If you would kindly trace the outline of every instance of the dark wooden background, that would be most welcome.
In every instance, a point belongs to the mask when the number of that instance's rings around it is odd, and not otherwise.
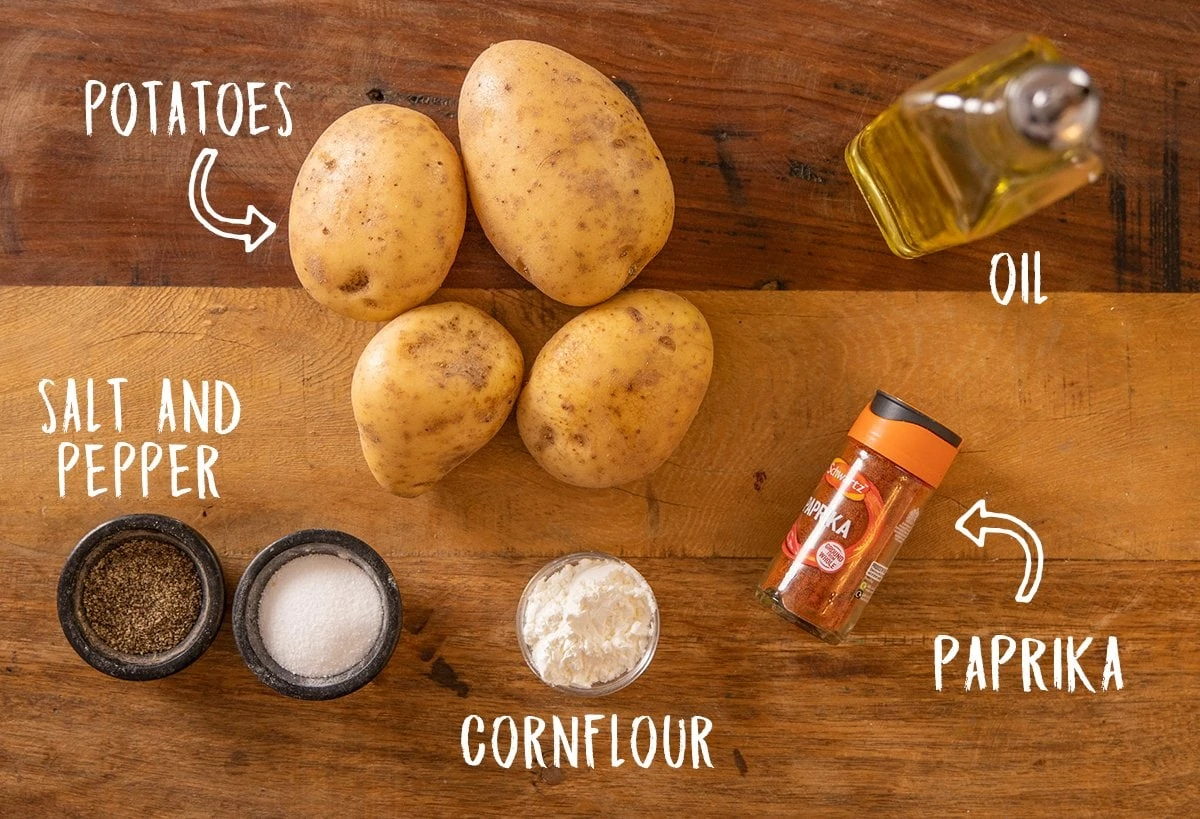
[[[643,286],[738,289],[978,290],[994,251],[1042,250],[1048,289],[1091,291],[1196,291],[1200,216],[1194,185],[1199,174],[1200,64],[1196,10],[1188,0],[1146,2],[980,3],[922,0],[878,2],[681,2],[340,2],[112,3],[100,11],[88,3],[15,3],[1,21],[0,237],[13,281],[32,284],[294,285],[283,234],[248,259],[233,242],[212,244],[186,208],[187,173],[200,146],[222,151],[212,190],[217,208],[252,202],[276,221],[284,221],[295,171],[318,134],[344,110],[380,99],[416,108],[432,116],[457,144],[455,113],[461,80],[475,56],[495,40],[531,37],[563,47],[616,79],[638,103],[673,173],[679,211],[671,242],[637,282]],[[841,158],[847,141],[905,87],[973,51],[1023,30],[1044,34],[1090,71],[1105,96],[1102,123],[1108,174],[1097,184],[991,242],[914,261],[898,261],[884,247]],[[83,87],[88,78],[108,83],[183,80],[288,82],[293,135],[225,138],[211,122],[208,136],[116,135],[110,124],[85,137]],[[460,287],[523,287],[472,225],[447,285]]]
[[[1200,802],[1197,576],[1200,308],[1200,13],[1192,2],[961,3],[936,0],[860,2],[338,2],[5,3],[0,33],[0,487],[0,814],[162,814],[762,813],[1191,814]],[[707,314],[718,346],[713,385],[694,427],[669,463],[643,483],[594,493],[557,485],[526,454],[511,420],[495,441],[428,495],[411,503],[378,492],[360,459],[347,396],[352,364],[375,327],[330,315],[299,290],[288,258],[286,214],[294,175],[317,134],[346,109],[381,99],[425,111],[457,142],[456,99],[467,66],[491,41],[537,38],[568,50],[613,77],[637,103],[671,168],[679,210],[670,242],[634,284],[685,290]],[[406,605],[406,628],[390,667],[366,690],[331,704],[294,703],[263,688],[241,664],[226,623],[211,651],[170,680],[138,685],[106,679],[74,656],[55,621],[54,585],[69,548],[91,526],[134,510],[170,513],[201,529],[220,552],[230,590],[258,548],[303,526],[337,525],[371,541],[395,570]],[[987,241],[909,262],[890,255],[841,160],[845,143],[909,84],[977,49],[1022,30],[1044,34],[1090,71],[1102,92],[1106,174],[1098,183]],[[830,649],[757,607],[750,592],[830,453],[875,387],[894,390],[965,434],[966,448],[865,615],[853,645]],[[245,402],[243,426],[221,444],[221,499],[58,496],[53,464],[58,437],[43,435],[38,379],[130,377],[130,407],[147,405],[159,378],[230,379]],[[664,613],[663,643],[647,675],[621,694],[587,704],[551,693],[522,666],[511,618],[523,582],[551,555],[597,547],[625,555],[652,581]],[[712,718],[713,770],[612,768],[524,771],[464,765],[457,732],[467,715],[698,714]],[[115,135],[102,107],[93,137],[83,133],[86,80],[290,83],[291,136],[169,135],[160,91],[160,134]],[[1011,662],[999,691],[962,691],[962,664],[971,634],[1095,638],[1084,667],[1098,685],[1106,636],[1120,638],[1124,691],[1023,693]],[[486,307],[509,326],[529,358],[573,311],[550,303],[504,265],[471,219],[445,294]],[[1048,548],[1044,587],[1028,607],[1012,601],[1023,565],[1010,542],[977,549],[952,529],[958,515],[979,498],[1034,525]],[[214,207],[231,215],[251,202],[281,225],[254,254],[204,231],[187,208],[188,172],[202,147],[220,149],[210,188]],[[1045,305],[1000,307],[987,295],[989,259],[999,252],[1041,251]],[[964,642],[942,693],[932,690],[932,640],[946,632]],[[130,435],[75,436],[78,442],[155,439],[151,419],[130,415]]]

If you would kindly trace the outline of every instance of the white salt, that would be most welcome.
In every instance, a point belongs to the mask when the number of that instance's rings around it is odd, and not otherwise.
[[[365,658],[375,643],[383,624],[383,608],[380,593],[373,579],[355,562],[337,555],[314,553],[292,559],[277,570],[267,582],[258,604],[258,627],[264,648],[278,664],[292,673],[305,677],[329,677],[348,671]]]

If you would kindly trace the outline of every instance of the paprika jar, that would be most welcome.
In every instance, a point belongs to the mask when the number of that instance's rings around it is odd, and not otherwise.
[[[881,390],[854,422],[845,445],[831,463],[811,494],[758,589],[758,599],[786,619],[827,642],[840,643],[849,635],[891,562],[916,523],[920,509],[944,477],[961,444],[962,438],[935,420]]]

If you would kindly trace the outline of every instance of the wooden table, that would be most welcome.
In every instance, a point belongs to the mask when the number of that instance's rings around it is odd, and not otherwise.
[[[1200,323],[1200,136],[1200,20],[1187,2],[1060,4],[1053,11],[936,2],[838,2],[360,3],[299,4],[11,4],[0,24],[0,305],[0,448],[0,804],[17,816],[99,813],[810,813],[1191,813],[1200,802],[1196,557]],[[354,360],[376,328],[325,312],[297,287],[287,254],[286,217],[292,178],[313,140],[339,113],[379,99],[426,111],[456,140],[456,95],[467,66],[488,43],[517,36],[556,43],[613,76],[637,102],[671,168],[679,206],[671,241],[635,284],[683,290],[709,317],[718,351],[710,395],[671,461],[643,482],[599,492],[558,485],[526,453],[511,419],[495,440],[427,495],[408,502],[379,491],[362,462],[347,393]],[[59,569],[75,541],[100,521],[139,510],[174,515],[200,530],[219,552],[230,590],[253,555],[277,536],[312,525],[342,528],[374,544],[395,571],[405,605],[404,631],[390,666],[367,688],[333,703],[292,702],[259,684],[239,659],[226,621],[211,650],[184,672],[156,683],[122,683],[88,668],[65,643],[53,604]],[[912,81],[1022,29],[1045,33],[1089,70],[1106,95],[1102,121],[1108,171],[1102,181],[993,238],[912,262],[890,256],[840,158],[846,141]],[[965,448],[846,646],[826,647],[755,604],[752,590],[830,455],[876,387],[897,393],[964,434]],[[550,556],[593,547],[626,556],[653,584],[662,612],[662,639],[651,669],[625,692],[590,702],[553,693],[524,668],[511,622],[522,585]],[[121,82],[283,83],[292,130],[268,107],[264,134],[168,133],[163,100],[155,135],[145,119],[121,137],[103,105],[86,132],[86,82]],[[90,496],[82,470],[57,479],[58,447],[65,441],[110,452],[117,441],[216,446],[218,497],[171,496],[169,476]],[[533,292],[496,255],[472,219],[443,298],[485,307],[513,331],[528,359],[574,311]],[[500,767],[489,750],[478,767],[464,761],[463,720],[479,715],[487,743],[497,717],[583,718],[601,713],[595,766]],[[229,434],[157,430],[161,379],[229,382],[241,400],[241,421]],[[202,147],[218,148],[210,199],[224,213],[253,204],[282,225],[255,253],[204,231],[187,208],[188,172]],[[1015,540],[994,534],[978,549],[954,524],[979,499],[1033,527],[1046,548],[1045,578],[1031,604],[1013,600],[1026,563]],[[628,750],[630,725],[639,716],[709,719],[708,757],[639,767]],[[998,306],[988,290],[992,254],[1040,251],[1046,304]],[[64,400],[67,378],[96,379],[95,431],[47,433],[41,379],[52,402]],[[1054,643],[1092,639],[1078,661],[1094,690],[1053,686]],[[1024,638],[1042,640],[1045,690],[1023,691],[1019,646]],[[125,378],[123,431],[114,430],[107,378]],[[935,654],[952,636],[961,647],[935,690]],[[993,637],[1013,638],[1017,655],[992,673]],[[987,685],[965,687],[973,637]],[[612,767],[608,715],[616,715],[623,765]],[[1111,637],[1122,674],[1101,689]]]

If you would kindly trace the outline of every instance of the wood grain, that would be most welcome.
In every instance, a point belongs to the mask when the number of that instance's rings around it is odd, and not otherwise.
[[[553,554],[575,547],[644,555],[745,557],[771,554],[855,417],[877,389],[887,389],[941,420],[965,437],[964,450],[923,517],[923,533],[905,548],[906,556],[985,559],[975,546],[953,532],[954,521],[980,496],[1031,523],[1056,556],[1080,559],[1176,559],[1193,557],[1200,512],[1190,495],[1200,443],[1194,431],[1200,392],[1192,364],[1200,350],[1200,302],[1186,296],[1057,295],[1040,307],[1001,308],[984,294],[691,292],[712,326],[717,356],[710,391],[690,432],[668,463],[644,481],[604,491],[559,485],[528,456],[511,418],[497,438],[421,499],[404,500],[380,491],[362,461],[348,396],[354,360],[379,325],[343,320],[292,289],[78,288],[8,288],[0,291],[11,318],[0,344],[6,375],[0,391],[0,445],[10,456],[3,480],[20,491],[7,495],[11,533],[18,543],[36,543],[83,531],[120,512],[156,509],[205,526],[231,555],[246,557],[292,528],[330,524],[412,555]],[[143,499],[136,466],[126,475],[124,494],[88,497],[84,463],[67,473],[67,497],[59,498],[57,459],[61,442],[102,445],[109,461],[116,442],[215,446],[218,498],[172,497],[166,464],[151,474],[150,497]],[[438,298],[464,300],[491,312],[515,335],[530,365],[543,342],[575,312],[530,291],[443,291]],[[226,380],[239,394],[242,420],[230,435],[184,433],[180,380]],[[42,433],[49,414],[38,388],[42,378],[61,425],[68,377],[82,385],[89,376],[96,382],[96,433]],[[180,429],[157,432],[163,378],[174,382]],[[107,378],[122,377],[123,432],[115,432]],[[112,487],[112,463],[96,485]]]
[[[639,105],[671,168],[679,204],[675,232],[637,285],[688,289],[982,290],[993,253],[1041,250],[1049,291],[1194,291],[1200,288],[1200,204],[1193,181],[1200,172],[1200,60],[1193,9],[1187,0],[1160,0],[1148,5],[1070,1],[1050,8],[921,0],[862,4],[825,0],[796,5],[778,0],[732,5],[722,0],[667,0],[647,6],[612,0],[582,5],[541,0],[486,4],[345,2],[210,4],[21,3],[9,3],[0,32],[0,275],[11,284],[296,286],[287,250],[286,216],[291,187],[303,157],[321,131],[345,110],[376,100],[411,106],[432,116],[457,145],[456,98],[468,65],[492,41],[524,37],[559,45],[614,77]],[[1090,71],[1105,95],[1102,127],[1108,171],[1103,181],[992,239],[916,261],[902,261],[889,254],[841,159],[847,141],[910,84],[980,48],[1023,30],[1044,33]],[[167,135],[167,95],[159,103],[160,133],[150,135],[144,98],[139,126],[128,138],[116,134],[102,106],[93,136],[85,135],[85,83],[92,78],[107,83],[192,81],[290,83],[287,99],[295,130],[231,138],[219,133],[210,89],[207,133],[201,136],[192,104],[187,135]],[[263,247],[247,257],[239,243],[215,238],[200,227],[186,206],[188,171],[202,146],[221,150],[210,197],[217,209],[234,214],[251,202],[282,225]],[[472,219],[448,286],[523,288],[527,286],[493,251]],[[280,111],[268,107],[262,122],[281,128]]]
[[[1191,366],[1200,336],[1196,299],[1169,295],[1056,295],[1039,308],[999,308],[988,296],[949,293],[689,293],[712,324],[718,355],[712,388],[693,429],[669,463],[644,483],[598,492],[556,485],[530,459],[510,423],[491,444],[420,500],[402,501],[377,489],[361,461],[347,397],[353,360],[377,325],[341,320],[292,288],[0,288],[9,322],[0,341],[3,470],[0,474],[0,691],[0,799],[17,813],[431,813],[852,812],[1013,814],[1045,810],[1184,813],[1199,800],[1200,725],[1191,707],[1197,670],[1197,509],[1189,494],[1200,447],[1193,422],[1200,389]],[[227,622],[208,654],[175,678],[144,684],[120,683],[91,670],[69,649],[55,618],[56,575],[75,540],[100,521],[133,510],[169,513],[199,528],[220,554],[230,591],[255,552],[284,533],[311,525],[344,528],[372,542],[396,572],[406,608],[397,655],[376,682],[346,699],[322,704],[291,702],[259,684],[238,658]],[[826,647],[755,604],[752,591],[816,476],[875,387],[892,389],[963,433],[967,446],[846,647]],[[627,555],[655,587],[664,621],[659,652],[646,676],[618,695],[589,703],[553,693],[524,669],[511,621],[522,586],[548,557],[590,547]],[[119,436],[106,401],[97,400],[98,431],[65,436],[76,444],[150,440],[217,445],[219,498],[170,498],[160,482],[148,497],[88,497],[81,477],[59,498],[54,466],[61,433],[46,434],[39,379],[128,377]],[[710,768],[637,767],[622,743],[623,767],[611,768],[606,717],[594,769],[570,767],[467,766],[460,747],[463,719],[505,716],[577,717],[617,714],[625,744],[633,718],[700,715],[712,721]],[[1000,667],[1000,690],[964,690],[970,639],[980,636],[985,664],[995,635],[1094,642],[1080,662],[1096,693],[1052,687],[1052,647],[1041,664],[1048,691],[1022,691],[1019,659]],[[162,378],[225,379],[241,397],[242,421],[227,437],[157,433],[158,383]],[[957,516],[978,497],[1036,527],[1048,556],[1042,588],[1028,607],[1013,601],[1025,563],[1011,542],[972,546],[952,529]],[[489,310],[513,331],[528,356],[573,312],[528,291],[444,291]],[[939,692],[934,689],[934,646],[941,633],[962,643]],[[1100,690],[1108,637],[1117,636],[1124,688]]]
[[[471,4],[433,0],[127,4],[15,0],[0,18],[0,545],[0,813],[16,815],[191,815],[760,814],[1193,815],[1200,802],[1196,559],[1200,320],[1200,220],[1200,59],[1193,3],[960,4],[949,0],[564,2],[541,0]],[[457,145],[456,98],[468,65],[492,41],[522,37],[557,44],[612,76],[641,110],[671,169],[679,207],[672,239],[634,285],[684,290],[709,318],[718,351],[711,390],[692,429],[670,461],[645,481],[601,492],[558,485],[527,454],[511,420],[491,443],[424,497],[407,502],[379,490],[361,460],[348,395],[353,362],[376,328],[329,314],[297,289],[288,254],[286,214],[295,171],[324,126],[351,107],[383,100],[427,112]],[[376,681],[342,701],[296,703],[261,686],[239,659],[227,620],[211,649],[184,673],[154,683],[122,683],[95,672],[71,651],[56,620],[55,587],[65,556],[83,533],[110,517],[144,510],[174,515],[201,530],[220,554],[229,592],[254,554],[278,536],[309,526],[339,527],[370,541],[395,571],[404,600],[404,630],[393,660]],[[909,84],[1017,31],[1044,33],[1089,70],[1103,93],[1103,180],[995,237],[913,262],[889,254],[842,162],[844,144]],[[878,387],[902,396],[964,435],[964,449],[846,646],[826,647],[755,604],[752,590],[849,424]],[[650,670],[628,690],[593,702],[571,699],[542,686],[522,663],[512,618],[524,582],[549,558],[582,548],[624,554],[651,582],[662,610],[662,639]],[[595,768],[467,766],[459,743],[464,717],[618,715],[624,743],[636,715],[710,718],[712,769],[664,765],[610,767],[605,719]],[[84,134],[84,85],[88,82],[286,82],[292,135],[222,136],[209,98],[207,131],[166,135],[166,96],[159,97],[160,130],[118,136],[100,108],[94,135]],[[58,445],[100,444],[101,459],[119,442],[216,446],[218,498],[172,497],[165,465],[152,475],[149,498],[130,474],[123,493],[89,497],[82,465],[58,494]],[[541,297],[502,262],[472,218],[443,298],[483,307],[514,332],[528,360],[575,311]],[[1016,638],[1094,640],[1080,663],[1097,691],[1023,691],[1017,658],[1000,668],[1000,690],[963,690],[970,638]],[[227,435],[157,431],[161,379],[227,380],[241,398],[241,422]],[[219,148],[210,199],[225,214],[253,203],[281,225],[254,254],[204,231],[187,209],[188,171],[204,147]],[[1031,605],[1013,602],[1025,564],[1015,543],[990,538],[981,550],[953,530],[959,515],[978,499],[1032,524],[1046,545],[1045,579]],[[992,254],[1041,250],[1046,305],[998,307],[986,292]],[[97,379],[96,432],[45,433],[41,378],[60,418],[67,378]],[[1107,637],[1117,637],[1125,687],[1100,691]],[[934,646],[940,634],[962,643],[935,691]],[[106,378],[125,377],[123,431],[114,430]]]
[[[9,626],[0,637],[0,698],[6,735],[0,754],[6,808],[25,814],[75,814],[115,808],[131,813],[232,814],[640,814],[668,809],[693,813],[844,814],[855,811],[1008,815],[1059,808],[1110,815],[1185,814],[1198,800],[1200,725],[1188,698],[1200,660],[1194,640],[1179,640],[1200,628],[1194,607],[1162,604],[1196,598],[1198,563],[1053,562],[1044,591],[1028,609],[1015,606],[995,580],[1019,573],[1012,561],[906,560],[894,567],[860,625],[857,644],[831,649],[755,605],[751,591],[763,568],[760,559],[639,558],[635,563],[655,588],[664,619],[660,649],[645,676],[621,693],[590,703],[554,693],[537,682],[522,663],[511,619],[522,586],[542,561],[528,558],[413,558],[394,549],[387,555],[404,597],[406,624],[394,659],[372,685],[342,700],[319,704],[290,701],[259,684],[241,662],[226,623],[210,651],[189,669],[164,681],[132,685],[103,677],[77,660],[54,621],[53,586],[65,543],[14,555],[8,541],[1,601]],[[500,716],[575,717],[604,714],[595,767],[525,768],[521,751],[513,768],[504,770],[489,757],[477,768],[463,762],[461,723],[474,713],[490,723]],[[1096,640],[1080,662],[1096,691],[1021,691],[1019,664],[1002,665],[999,691],[963,690],[965,653],[972,634]],[[627,745],[630,722],[637,716],[705,716],[714,723],[708,744],[713,767],[671,769],[660,758],[647,769],[636,768]],[[949,666],[941,693],[933,685],[933,640],[942,632],[961,639],[963,656]],[[1100,690],[1107,636],[1117,635],[1125,687]],[[620,718],[622,767],[611,768],[607,715]],[[245,560],[224,561],[230,586]]]

